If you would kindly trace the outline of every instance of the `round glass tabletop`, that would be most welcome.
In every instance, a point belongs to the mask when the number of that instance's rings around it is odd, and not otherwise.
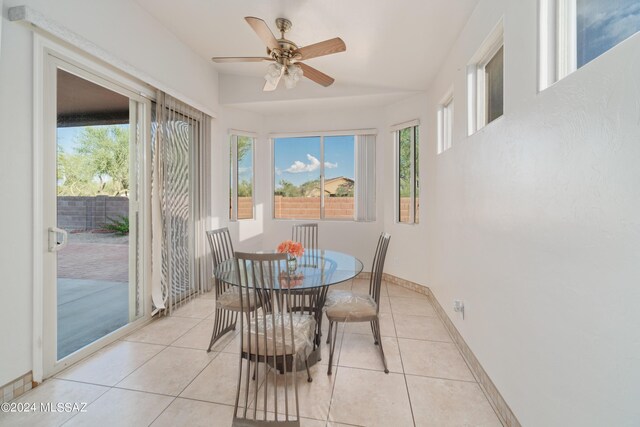
[[[279,270],[273,273],[279,275],[279,279],[273,278],[274,288],[305,289],[334,285],[352,279],[362,271],[363,265],[361,261],[354,256],[336,251],[318,249],[320,250],[306,250],[304,256],[298,258],[297,267],[286,279],[287,263],[282,261]],[[217,279],[235,286],[239,286],[235,260],[233,257],[221,263],[214,270],[214,275]]]

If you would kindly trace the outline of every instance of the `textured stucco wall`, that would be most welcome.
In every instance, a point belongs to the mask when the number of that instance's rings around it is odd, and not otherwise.
[[[633,37],[546,90],[537,92],[537,1],[481,0],[428,94],[389,107],[388,123],[421,118],[422,221],[419,226],[397,226],[387,210],[385,229],[404,242],[401,251],[397,245],[390,248],[388,272],[429,286],[524,426],[640,426],[640,361],[639,323],[640,279],[640,167],[640,34]],[[470,137],[466,136],[466,66],[484,38],[503,15],[505,26],[505,115]],[[437,105],[453,85],[455,107],[453,148],[437,156],[436,131]],[[464,321],[452,309],[453,299],[465,300]],[[390,139],[385,158],[391,159]],[[385,194],[393,189],[388,183]]]

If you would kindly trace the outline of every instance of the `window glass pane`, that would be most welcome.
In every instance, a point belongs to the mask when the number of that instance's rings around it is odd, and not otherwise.
[[[237,143],[237,157],[238,161],[237,174],[238,187],[237,192],[238,200],[237,198],[238,219],[252,219],[254,210],[253,193],[253,138],[241,136],[238,136]]]
[[[414,223],[419,223],[419,208],[420,196],[419,163],[419,127],[417,126],[413,128],[415,130],[414,143],[414,171],[415,175],[414,190]]]
[[[580,67],[613,47],[640,30],[640,2],[636,0],[576,0],[577,26],[577,66]]]
[[[275,168],[274,175],[274,217],[292,219],[320,219],[320,137],[294,137],[292,138],[278,138],[274,140],[274,164]]]
[[[444,108],[443,113],[443,151],[451,148],[452,144],[452,138],[453,116],[453,112],[454,104],[452,99]]]
[[[485,68],[486,88],[486,96],[487,104],[486,108],[487,114],[487,123],[491,122],[497,118],[503,115],[503,46],[487,64]]]
[[[406,128],[399,131],[398,164],[398,186],[399,184],[398,193],[399,197],[398,204],[398,218],[399,222],[408,223],[410,219],[409,210],[411,202],[411,135],[413,128]]]
[[[324,188],[324,192],[325,198],[324,202],[326,219],[354,219],[354,200],[355,178],[354,167],[355,163],[354,152],[354,136],[330,136],[324,138],[325,179]]]

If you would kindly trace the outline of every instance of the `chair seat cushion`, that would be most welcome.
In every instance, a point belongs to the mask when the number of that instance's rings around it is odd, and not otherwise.
[[[348,322],[367,321],[377,315],[377,304],[370,295],[364,295],[358,294],[348,291],[333,291],[328,296],[325,305],[325,311],[327,316],[330,320]]]
[[[301,314],[277,313],[273,314],[260,315],[256,318],[252,318],[250,322],[250,329],[245,323],[242,349],[245,353],[271,356],[275,354],[279,356],[296,354],[306,359],[313,349],[316,322],[312,315]],[[293,325],[293,341],[291,334],[291,325]]]
[[[244,304],[246,305],[242,308],[240,297],[239,290],[236,286],[227,290],[218,296],[216,303],[218,308],[227,310],[236,311],[248,311],[252,310],[255,304],[254,291],[249,289],[249,299],[245,298]],[[245,292],[244,297],[248,296]]]

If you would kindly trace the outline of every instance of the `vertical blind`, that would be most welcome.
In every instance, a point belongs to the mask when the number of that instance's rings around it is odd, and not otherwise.
[[[209,290],[210,265],[208,261],[205,234],[210,208],[210,190],[209,186],[211,118],[205,114],[160,91],[157,96],[152,129],[152,246],[154,252],[152,266],[152,298],[155,309],[169,314],[172,310],[201,292]]]
[[[355,191],[356,221],[375,221],[376,217],[376,157],[375,153],[376,135],[357,135],[355,140],[356,162],[356,180]]]

